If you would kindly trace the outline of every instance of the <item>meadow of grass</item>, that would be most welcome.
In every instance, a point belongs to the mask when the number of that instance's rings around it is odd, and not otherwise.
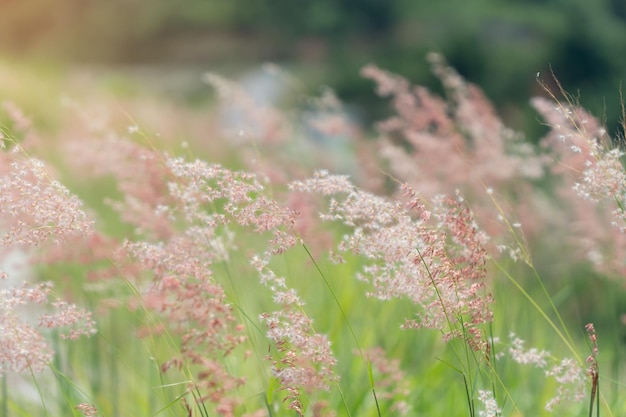
[[[445,90],[443,98],[373,65],[362,69],[378,94],[391,100],[391,117],[382,121],[357,121],[328,88],[311,98],[294,91],[281,103],[264,103],[238,83],[218,74],[206,74],[197,87],[216,91],[217,102],[194,104],[171,100],[122,77],[102,80],[81,72],[40,72],[9,63],[0,65],[1,124],[0,211],[3,232],[0,301],[0,416],[395,416],[399,415],[460,416],[617,416],[625,414],[624,387],[626,183],[620,144],[548,77],[537,75],[546,97],[531,100],[547,127],[544,138],[528,138],[505,127],[479,88],[464,81],[437,54],[428,57]],[[297,91],[297,82],[270,65],[264,70]]]

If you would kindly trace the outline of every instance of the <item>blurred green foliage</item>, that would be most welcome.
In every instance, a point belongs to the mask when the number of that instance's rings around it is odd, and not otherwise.
[[[9,52],[29,56],[104,63],[175,63],[187,65],[203,65],[209,68],[231,65],[244,66],[266,61],[317,69],[323,82],[334,87],[345,101],[357,101],[366,107],[375,101],[370,83],[356,79],[360,67],[372,61],[415,82],[436,85],[423,58],[428,51],[441,51],[460,73],[481,86],[496,104],[507,122],[518,128],[529,126],[527,99],[539,91],[535,77],[538,72],[549,79],[551,70],[570,93],[580,92],[582,104],[607,122],[614,131],[620,117],[619,88],[626,68],[626,3],[622,0],[449,0],[441,1],[413,0],[188,0],[177,2],[165,0],[4,0],[0,4],[0,47]]]

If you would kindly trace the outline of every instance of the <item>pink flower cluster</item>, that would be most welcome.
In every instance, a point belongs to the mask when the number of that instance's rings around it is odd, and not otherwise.
[[[129,200],[127,191],[125,201],[112,203],[120,212],[145,213],[144,218],[124,216],[125,220],[136,226],[137,236],[123,245],[123,251],[131,257],[135,265],[132,280],[143,289],[140,300],[143,306],[158,313],[166,327],[149,329],[147,334],[157,334],[164,331],[180,336],[180,352],[161,365],[164,372],[173,368],[183,371],[190,368],[196,374],[189,392],[203,392],[198,401],[211,403],[219,415],[234,416],[241,401],[234,393],[245,382],[244,378],[234,375],[221,359],[240,347],[246,341],[245,330],[214,273],[213,266],[229,260],[232,251],[240,249],[234,239],[234,230],[246,229],[266,238],[266,247],[262,257],[252,257],[253,265],[260,275],[262,283],[271,290],[279,310],[260,316],[268,329],[267,337],[275,345],[277,354],[270,359],[274,373],[291,402],[289,407],[302,412],[301,394],[328,388],[328,384],[335,379],[333,369],[335,361],[327,338],[313,330],[312,321],[304,312],[302,303],[294,290],[287,287],[283,279],[274,275],[267,265],[272,256],[282,254],[299,242],[294,231],[296,212],[268,197],[263,183],[253,174],[233,171],[198,160],[188,161],[155,151],[137,150],[135,146],[125,145],[113,149],[121,154],[114,158],[124,162],[122,166],[108,168],[117,176],[117,169],[156,173],[155,189],[160,189],[158,193],[144,193],[141,211],[136,209],[135,199]],[[124,177],[122,183],[129,190],[141,190],[140,178]],[[138,153],[145,156],[137,160],[131,156]],[[158,217],[158,222],[144,220]]]
[[[352,233],[343,238],[338,248],[342,252],[349,252],[366,258],[367,262],[357,278],[371,283],[374,289],[369,295],[380,299],[407,298],[419,307],[415,318],[407,319],[404,328],[428,327],[441,330],[446,338],[461,337],[477,350],[485,350],[487,345],[479,326],[492,320],[489,304],[493,301],[485,286],[486,253],[483,247],[484,237],[474,224],[469,210],[460,202],[446,198],[437,198],[433,210],[427,210],[425,204],[407,184],[403,186],[407,201],[406,205],[364,191],[351,184],[345,176],[334,176],[322,171],[311,179],[293,182],[290,186],[295,191],[320,193],[331,197],[328,212],[322,215],[324,220],[341,222],[352,229]]]
[[[81,201],[58,182],[51,178],[42,161],[24,155],[22,150],[17,144],[11,152],[0,154],[0,227],[4,230],[0,243],[0,259],[16,250],[31,253],[46,246],[60,246],[77,237],[90,237],[93,225],[83,210]],[[36,283],[25,282],[20,286],[4,286],[0,291],[0,368],[0,373],[12,372],[41,372],[52,359],[52,352],[44,337],[45,329],[59,329],[62,338],[75,339],[82,335],[88,336],[95,333],[95,324],[89,312],[52,296],[52,284],[48,282]],[[1,281],[9,278],[7,273],[1,272]]]
[[[451,68],[447,66],[439,54],[430,54],[429,59],[435,74],[441,81],[448,95],[446,99],[442,99],[421,86],[413,86],[403,77],[385,71],[373,65],[369,65],[362,70],[362,75],[375,81],[378,95],[391,98],[393,108],[397,114],[377,124],[380,135],[378,151],[386,161],[393,176],[403,182],[407,183],[429,200],[439,194],[453,195],[459,190],[470,204],[477,222],[492,238],[508,234],[507,224],[499,219],[503,216],[521,220],[528,233],[532,231],[532,216],[527,222],[524,215],[532,203],[521,197],[531,193],[530,182],[544,176],[544,161],[522,137],[503,125],[490,103],[479,88],[466,82]],[[515,200],[515,204],[502,213],[494,205],[488,191],[502,200]]]
[[[542,141],[542,146],[547,149],[554,155],[555,163],[550,169],[562,179],[562,184],[556,191],[558,196],[564,204],[561,216],[569,227],[570,235],[568,239],[600,272],[613,276],[623,276],[626,272],[626,215],[624,209],[626,201],[626,173],[622,162],[623,152],[612,145],[606,131],[595,118],[579,107],[545,99],[537,98],[531,102],[552,129]]]
[[[267,336],[273,343],[276,349],[276,355],[269,354],[267,358],[271,361],[274,375],[280,382],[281,388],[287,392],[287,398],[290,402],[289,407],[303,416],[304,410],[301,398],[303,391],[308,394],[329,389],[329,385],[337,380],[334,370],[336,360],[331,349],[331,344],[326,336],[315,331],[312,319],[305,313],[304,303],[298,296],[294,289],[288,288],[283,277],[277,276],[268,266],[268,260],[264,260],[258,257],[253,257],[252,264],[259,273],[263,284],[270,288],[274,295],[274,300],[281,308],[273,312],[261,314],[260,318],[267,326]]]
[[[33,158],[14,158],[10,160],[3,158],[8,165],[1,168],[0,175],[0,226],[5,229],[0,244],[4,247],[34,247],[39,246],[46,242],[59,243],[74,236],[89,236],[92,232],[92,222],[83,211],[81,201],[57,181],[51,179],[42,162]]]
[[[59,299],[51,300],[52,284],[48,282],[34,284],[25,283],[18,287],[0,289],[0,361],[0,375],[9,371],[21,373],[26,372],[42,372],[51,361],[53,353],[44,336],[45,329],[58,329],[62,339],[76,339],[81,336],[91,336],[96,332],[91,313]]]
[[[545,375],[554,379],[558,384],[556,394],[545,404],[545,409],[552,412],[560,402],[567,399],[579,402],[584,398],[586,391],[586,380],[584,370],[577,361],[571,358],[564,358],[559,361],[552,356],[551,353],[545,350],[539,350],[535,348],[525,349],[523,340],[512,333],[509,335],[511,342],[507,350],[511,358],[517,363],[527,365],[531,364],[538,368],[545,370]]]

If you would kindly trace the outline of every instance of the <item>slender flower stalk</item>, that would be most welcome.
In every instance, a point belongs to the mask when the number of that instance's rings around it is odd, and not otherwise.
[[[590,406],[589,407],[589,417],[592,417],[593,413],[594,401],[596,405],[596,417],[600,417],[600,410],[599,412],[600,403],[599,380],[598,350],[597,337],[593,323],[590,323],[585,326],[592,348],[591,356],[590,354],[586,360],[589,365],[588,374],[591,380]]]

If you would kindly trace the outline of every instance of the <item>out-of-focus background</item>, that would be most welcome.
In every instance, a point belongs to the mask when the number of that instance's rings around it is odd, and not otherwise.
[[[0,5],[0,52],[5,58],[39,65],[107,69],[132,73],[191,102],[202,99],[211,92],[197,88],[197,75],[208,70],[235,75],[263,62],[273,62],[286,68],[313,89],[322,84],[331,86],[342,100],[354,106],[370,121],[381,109],[381,101],[373,95],[371,83],[358,76],[359,68],[370,62],[400,74],[419,84],[435,85],[424,58],[428,51],[442,52],[452,66],[468,79],[483,88],[509,126],[529,132],[537,128],[537,117],[529,110],[528,99],[539,92],[536,74],[548,77],[552,70],[567,91],[579,96],[583,105],[606,122],[614,133],[621,116],[619,89],[626,70],[626,2],[622,0],[331,0],[147,0],[1,0]]]

